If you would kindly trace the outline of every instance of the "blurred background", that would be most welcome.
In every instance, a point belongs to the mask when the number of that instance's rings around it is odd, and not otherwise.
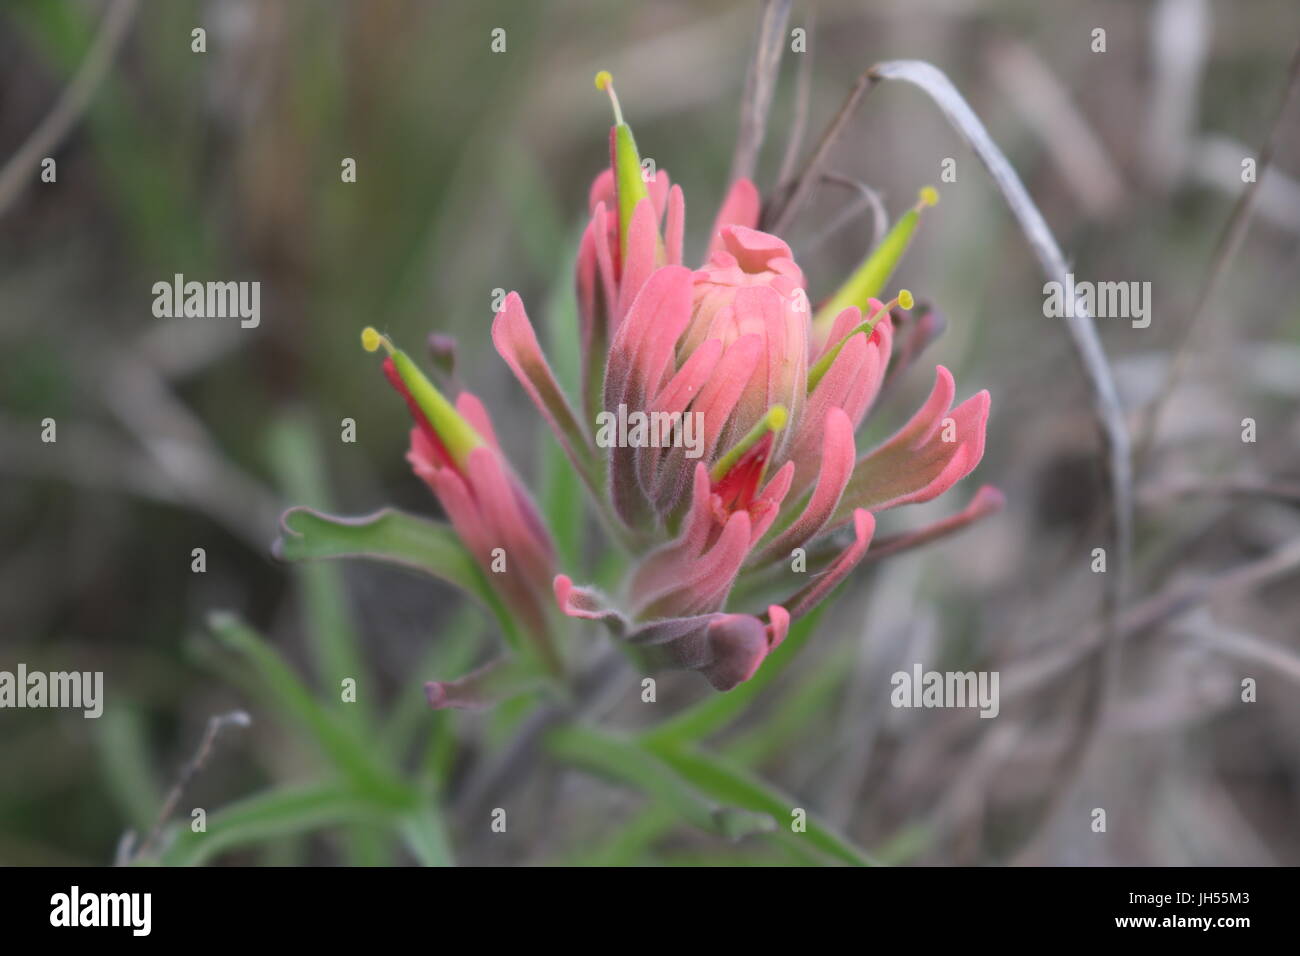
[[[677,822],[659,800],[540,758],[512,783],[510,832],[492,841],[463,821],[464,783],[518,736],[524,710],[431,714],[421,684],[488,659],[499,639],[488,621],[438,581],[355,562],[287,568],[269,556],[281,510],[298,503],[356,515],[389,504],[432,516],[438,507],[403,461],[408,418],[357,339],[373,323],[416,352],[430,331],[456,336],[458,375],[486,401],[512,458],[550,500],[565,487],[545,465],[552,441],[488,339],[493,289],[516,289],[547,328],[572,307],[569,269],[591,179],[607,160],[608,103],[591,85],[597,69],[611,69],[640,147],[686,191],[688,260],[698,260],[728,176],[761,3],[357,2],[7,0],[0,9],[0,302],[0,668],[104,670],[107,706],[99,721],[61,710],[0,711],[0,864],[111,864],[125,832],[147,835],[214,715],[245,709],[253,725],[224,731],[181,801],[177,821],[319,778],[320,748],[237,647],[240,627],[261,633],[295,680],[330,701],[335,674],[366,674],[359,711],[329,712],[424,795],[450,806],[442,826],[462,863],[825,863],[772,836],[732,842]],[[874,222],[854,182],[875,190],[895,218],[927,183],[941,188],[896,279],[945,315],[948,331],[873,414],[871,435],[888,436],[925,397],[935,362],[953,370],[960,398],[987,387],[994,397],[986,455],[975,474],[941,501],[886,514],[881,533],[912,528],[958,509],[982,482],[1005,492],[1006,510],[955,538],[860,570],[795,666],[709,744],[881,861],[899,863],[1300,864],[1300,415],[1300,108],[1291,103],[1248,231],[1194,337],[1188,324],[1243,179],[1276,119],[1300,25],[1294,0],[905,0],[873,2],[795,2],[788,26],[807,30],[807,52],[784,56],[757,181],[770,194],[787,160],[807,154],[863,69],[882,59],[921,58],[948,73],[1020,173],[1081,280],[1151,282],[1152,324],[1097,320],[1133,428],[1160,395],[1164,413],[1136,477],[1137,523],[1121,655],[1101,721],[1089,723],[1101,580],[1089,567],[1105,526],[1104,470],[1087,391],[1061,322],[1043,317],[1042,274],[989,177],[924,93],[900,83],[869,91],[829,158],[848,185],[824,185],[786,234],[818,297],[870,249]],[[403,863],[423,859],[419,839],[397,840],[364,809],[307,804],[249,824],[201,858],[229,863]],[[889,674],[919,661],[929,668],[1001,672],[1001,715],[891,709]],[[151,285],[173,277],[261,281],[261,323],[153,317]],[[52,112],[71,106],[53,184],[13,165]],[[695,675],[663,678],[661,706],[675,710],[713,693]],[[609,727],[643,727],[646,712],[632,693],[601,716]],[[1177,354],[1186,362],[1172,391],[1162,392]],[[206,28],[206,53],[191,52],[191,29]],[[356,159],[356,183],[339,181],[343,158]],[[40,441],[44,418],[57,421],[57,443]],[[355,419],[357,442],[340,441],[342,419]],[[1107,833],[1091,831],[1096,807],[1107,810]],[[574,342],[552,331],[552,354]]]

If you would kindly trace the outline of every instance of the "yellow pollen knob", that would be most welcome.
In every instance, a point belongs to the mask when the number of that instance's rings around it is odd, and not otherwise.
[[[608,94],[611,103],[616,125],[623,126],[624,120],[617,94],[613,85],[611,72],[602,69],[595,75],[595,84],[597,89]]]
[[[390,341],[384,336],[379,333],[372,327],[366,327],[361,334],[361,341],[364,349],[368,352],[375,352],[382,346],[390,353],[394,350]]]
[[[903,289],[899,291],[897,298],[898,305],[905,310],[912,310],[914,303],[914,299],[909,290]]]
[[[931,186],[926,186],[921,189],[919,194],[920,204],[923,206],[936,206],[939,200],[939,195],[936,189]]]

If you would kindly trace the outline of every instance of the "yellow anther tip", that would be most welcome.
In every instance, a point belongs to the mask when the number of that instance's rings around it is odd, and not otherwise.
[[[607,90],[612,82],[612,74],[606,70],[601,70],[595,76],[595,87],[602,92]]]
[[[899,306],[905,310],[911,310],[914,305],[914,299],[909,290],[901,289],[897,298]]]
[[[931,186],[926,186],[921,189],[919,193],[920,202],[925,206],[932,206],[937,205],[939,198],[938,190]]]
[[[780,431],[785,427],[788,421],[789,415],[788,411],[784,405],[776,405],[769,409],[767,416],[768,423],[771,429],[775,431]]]
[[[380,346],[382,342],[382,336],[372,327],[366,327],[361,334],[361,342],[364,349],[368,352],[375,352]]]

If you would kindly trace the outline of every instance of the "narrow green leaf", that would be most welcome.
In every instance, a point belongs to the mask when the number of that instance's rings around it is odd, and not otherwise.
[[[281,535],[272,548],[276,556],[287,561],[327,558],[355,557],[397,564],[428,573],[477,596],[487,590],[472,557],[449,526],[391,509],[384,509],[369,515],[352,518],[324,514],[309,508],[291,508],[282,517]]]
[[[343,702],[341,693],[330,696],[342,720],[353,725],[360,734],[369,734],[374,728],[373,683],[363,658],[341,567],[329,562],[309,562],[298,567],[295,577],[307,634],[313,649],[312,660],[322,687],[339,690],[347,679],[353,680],[358,692],[351,702]],[[277,420],[270,429],[267,445],[273,472],[285,499],[327,510],[333,506],[326,480],[327,468],[318,439],[304,416],[285,416]],[[355,866],[384,864],[388,847],[383,832],[357,825],[343,835],[346,863]]]
[[[351,781],[358,793],[377,803],[393,806],[409,806],[414,798],[413,792],[384,767],[376,762],[373,750],[358,737],[350,726],[341,722],[334,711],[326,709],[304,685],[278,652],[255,631],[234,616],[226,613],[213,613],[209,619],[210,627],[222,645],[240,654],[252,667],[262,687],[264,698],[269,705],[310,733],[322,752],[345,778]]]
[[[799,804],[721,756],[684,750],[656,751],[663,761],[703,793],[714,799],[757,813],[766,814],[777,821],[776,833],[796,844],[805,841],[817,849],[842,862],[854,865],[871,865],[871,861],[864,852],[808,812],[806,818],[806,832],[798,833],[791,830],[792,812]]]
[[[572,249],[556,242],[556,237],[564,235],[568,230],[567,216],[547,178],[547,171],[534,152],[527,150],[499,150],[495,153],[497,182],[503,184],[505,199],[515,234],[528,268],[540,276],[550,276],[558,270],[562,272],[567,286],[572,287],[572,269],[576,256],[576,241]],[[557,376],[563,385],[569,385],[557,368]]]
[[[272,548],[276,556],[287,561],[352,557],[395,564],[426,573],[452,584],[478,600],[495,615],[511,645],[519,649],[524,644],[517,626],[470,553],[449,526],[391,509],[356,518],[346,518],[328,515],[306,508],[293,508],[281,518],[281,535]]]
[[[406,846],[423,867],[446,867],[454,864],[451,849],[440,813],[429,805],[403,817],[398,827]]]
[[[842,642],[829,652],[819,657],[815,669],[800,674],[797,682],[793,681],[764,711],[752,728],[747,724],[739,734],[729,738],[723,750],[727,757],[744,766],[753,767],[785,746],[798,746],[799,734],[814,734],[813,725],[825,720],[827,714],[834,712],[837,696],[853,672],[853,659],[856,648],[852,642]]]
[[[384,819],[384,813],[340,784],[316,784],[277,789],[237,802],[211,815],[206,822],[206,832],[195,833],[188,825],[183,825],[172,842],[163,853],[159,862],[169,866],[197,866],[223,852],[263,841],[301,834],[329,827]]]
[[[378,867],[391,865],[394,846],[391,832],[372,823],[351,823],[344,828],[339,841],[342,848],[342,864],[350,867]]]
[[[820,714],[825,714],[831,698],[847,678],[851,647],[840,648],[796,687],[783,694],[763,720],[762,725],[726,745],[723,761],[733,768],[747,768],[771,755],[782,746],[794,743],[797,734]],[[567,865],[635,865],[646,862],[652,846],[670,833],[681,820],[661,803],[655,803],[612,832],[603,835],[599,843],[566,859]],[[825,856],[806,841],[787,842],[787,848],[796,853],[799,860],[816,863],[825,861]],[[888,864],[899,857],[872,850],[872,858]]]
[[[661,802],[654,802],[638,811],[613,831],[602,830],[594,841],[574,852],[567,854],[559,863],[564,866],[623,867],[636,865],[647,855],[654,844],[678,825],[680,820],[670,807]]]
[[[149,747],[139,709],[130,701],[125,701],[105,711],[100,719],[91,722],[96,741],[95,751],[108,793],[131,826],[142,832],[156,819],[160,804],[159,791],[149,757]]]
[[[752,833],[772,831],[775,822],[763,814],[712,803],[687,784],[660,759],[634,741],[587,728],[572,726],[553,731],[547,738],[548,747],[556,757],[613,779],[629,784],[662,802],[684,820],[703,830],[735,840]]]
[[[340,567],[322,562],[306,564],[296,574],[300,598],[305,614],[307,635],[315,651],[313,656],[323,687],[339,688],[344,678],[354,679],[360,692],[355,703],[339,704],[350,718],[357,718],[365,726],[370,726],[373,716],[371,702],[373,695],[365,692],[373,686],[359,648],[359,642]],[[331,508],[331,498],[324,477],[326,469],[320,446],[311,428],[300,418],[285,416],[277,421],[269,432],[268,451],[278,483],[286,499],[325,509]]]

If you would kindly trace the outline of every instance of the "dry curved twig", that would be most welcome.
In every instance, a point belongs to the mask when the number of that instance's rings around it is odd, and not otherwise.
[[[1128,429],[1116,386],[1092,316],[1078,305],[1064,320],[1091,394],[1092,411],[1103,443],[1109,498],[1108,520],[1109,568],[1103,583],[1101,639],[1098,658],[1086,661],[1096,669],[1078,728],[1062,759],[1057,788],[1044,819],[1049,819],[1085,762],[1113,687],[1121,646],[1119,614],[1122,605],[1132,543],[1134,500]],[[927,94],[981,160],[1013,213],[1046,278],[1065,283],[1069,268],[1057,241],[1010,162],[993,141],[980,120],[944,73],[930,64],[912,59],[879,63],[863,74],[867,81],[900,80],[915,85]]]
[[[792,0],[766,0],[758,31],[758,37],[747,77],[740,118],[740,129],[732,164],[730,182],[742,177],[752,179],[766,131],[767,122],[783,51],[785,26],[788,21]]]
[[[1264,182],[1284,126],[1283,121],[1292,100],[1300,90],[1300,42],[1298,42],[1290,60],[1282,95],[1268,134],[1259,152],[1255,177],[1240,194],[1219,237],[1202,285],[1195,299],[1192,313],[1184,325],[1183,334],[1160,389],[1147,410],[1139,426],[1135,457],[1136,467],[1141,468],[1153,445],[1160,418],[1167,402],[1185,371],[1191,355],[1191,346],[1203,318],[1215,298],[1220,282],[1244,241],[1260,192],[1260,185]]]
[[[804,247],[804,253],[817,249],[827,240],[855,219],[865,210],[870,210],[872,217],[872,238],[866,252],[878,245],[889,228],[889,217],[880,193],[859,180],[835,173],[825,173],[821,178],[823,182],[839,186],[856,193],[854,200],[833,220],[809,240]]]
[[[132,22],[138,0],[117,0],[105,14],[95,40],[76,74],[52,109],[0,171],[0,216],[14,202],[25,184],[30,181],[39,163],[55,149],[81,117],[106,74]]]
[[[251,718],[242,709],[210,717],[201,741],[194,755],[181,770],[178,778],[169,792],[150,832],[135,851],[131,854],[129,838],[119,846],[119,853],[127,855],[132,860],[145,858],[153,851],[162,835],[163,829],[175,810],[186,789],[195,776],[205,767],[213,752],[217,739],[223,730],[228,727],[248,728],[251,724]]]

